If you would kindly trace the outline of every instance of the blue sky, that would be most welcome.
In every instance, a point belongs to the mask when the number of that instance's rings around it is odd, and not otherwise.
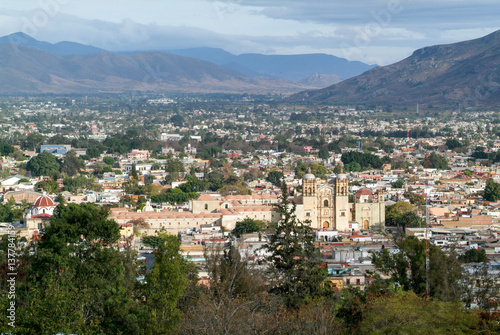
[[[29,0],[5,1],[0,2],[0,37],[21,30],[37,39],[52,42],[67,40],[93,45],[112,51],[159,49],[163,50],[204,46],[221,48],[236,54],[252,52],[271,54],[326,53],[353,60],[382,65],[389,64],[407,57],[416,49],[430,45],[451,43],[481,37],[500,28],[500,2],[480,0],[471,1],[463,0],[353,0],[349,1],[325,0],[219,0],[145,0],[141,1],[113,0]]]

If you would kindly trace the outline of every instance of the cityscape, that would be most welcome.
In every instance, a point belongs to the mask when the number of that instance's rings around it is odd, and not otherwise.
[[[153,2],[148,6],[87,3],[55,0],[6,5],[0,41],[0,333],[6,334],[499,334],[500,328],[500,29],[493,14],[499,5],[485,1],[441,4],[392,2],[350,4],[296,1],[285,4],[278,1],[193,1],[193,5]]]

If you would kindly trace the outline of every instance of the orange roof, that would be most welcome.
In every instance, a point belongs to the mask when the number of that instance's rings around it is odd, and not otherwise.
[[[218,200],[208,194],[204,194],[200,196],[195,200],[204,201],[213,201]]]

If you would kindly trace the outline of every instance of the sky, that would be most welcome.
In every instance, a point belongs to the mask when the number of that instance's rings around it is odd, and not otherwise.
[[[208,47],[221,48],[234,54],[251,53],[280,54],[325,53],[370,64],[387,65],[405,58],[418,48],[432,45],[452,43],[481,37],[500,29],[500,1],[494,0],[327,0],[148,0],[139,1],[119,0],[0,0],[0,37],[17,32],[23,32],[39,40],[51,42],[70,41],[92,45],[111,51],[154,50],[167,50],[196,47]]]

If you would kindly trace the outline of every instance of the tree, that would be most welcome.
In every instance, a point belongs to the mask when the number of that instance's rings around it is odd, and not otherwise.
[[[402,201],[399,201],[394,204],[389,206],[386,206],[385,209],[386,225],[391,226],[395,226],[397,225],[397,221],[399,217],[407,212],[409,212],[414,211],[414,207],[411,203]]]
[[[363,316],[362,320],[356,330],[356,334],[462,334],[464,335],[478,332],[482,322],[478,313],[467,311],[463,309],[463,304],[457,301],[453,302],[444,302],[440,301],[423,299],[412,292],[398,292],[393,295],[384,295],[371,299],[361,306]]]
[[[135,258],[129,248],[124,253],[112,247],[118,240],[120,227],[115,221],[108,219],[109,209],[90,204],[69,204],[65,206],[57,206],[50,224],[39,242],[25,261],[31,265],[24,274],[27,280],[18,282],[18,311],[24,315],[15,326],[22,333],[53,333],[57,332],[87,334],[92,333],[117,334],[142,334],[141,328],[145,326],[146,305],[135,294],[136,269]]]
[[[131,179],[137,180],[138,178],[138,174],[136,166],[136,164],[132,164],[132,166],[130,174]]]
[[[240,237],[241,237],[241,235],[249,233],[258,232],[265,228],[266,224],[265,222],[259,220],[255,220],[250,218],[246,218],[242,221],[237,221],[235,227],[232,232],[235,236]]]
[[[386,282],[390,283],[407,291],[411,290],[422,297],[426,294],[426,241],[419,241],[414,235],[410,237],[397,241],[398,252],[390,253],[387,249],[383,249],[380,254],[373,254],[372,259],[376,268],[383,273],[391,277]],[[429,246],[429,252],[430,268],[428,272],[429,276],[430,295],[444,301],[454,301],[460,299],[464,290],[461,284],[462,272],[461,264],[458,260],[453,250],[448,257],[439,247]]]
[[[51,175],[54,173],[60,172],[61,168],[61,164],[59,160],[55,156],[48,152],[43,152],[32,158],[26,165],[26,170],[30,172],[34,176]]]
[[[481,249],[480,251],[476,249],[469,249],[463,254],[458,257],[460,261],[464,262],[465,263],[481,263],[489,261],[486,255],[485,249]]]
[[[281,181],[283,178],[283,172],[278,170],[273,170],[269,172],[267,178],[266,176],[266,180],[270,182],[274,185],[280,187],[281,185]]]
[[[490,178],[487,182],[484,191],[484,198],[485,200],[494,202],[500,199],[500,184],[495,182]]]
[[[393,188],[397,188],[399,189],[403,187],[404,185],[404,181],[401,179],[396,180],[395,182],[391,183],[391,185]]]
[[[183,258],[180,252],[180,243],[175,236],[164,233],[157,234],[164,241],[158,245],[157,253],[154,260],[154,265],[146,277],[147,283],[144,288],[144,294],[146,299],[146,303],[150,310],[146,333],[151,334],[169,334],[174,333],[180,325],[181,317],[181,313],[177,306],[179,299],[188,285],[188,273],[191,268],[187,260]]]
[[[115,162],[115,159],[112,157],[103,157],[103,161],[106,165],[110,165],[112,168]]]
[[[318,157],[322,159],[328,159],[330,156],[328,149],[328,147],[324,146],[322,147],[321,147],[318,153]]]
[[[80,172],[81,169],[85,166],[83,161],[78,157],[77,156],[75,150],[71,150],[66,153],[64,161],[62,168],[62,171],[67,174],[65,175],[72,176]]]
[[[432,152],[429,156],[428,160],[429,164],[429,168],[433,168],[443,170],[449,169],[448,163],[445,157],[442,156],[434,152]]]
[[[327,275],[327,271],[321,267],[319,250],[315,248],[314,243],[315,238],[313,231],[308,222],[300,222],[295,215],[296,204],[288,198],[286,183],[283,179],[281,201],[276,208],[281,217],[276,229],[265,246],[270,255],[267,259],[270,267],[271,291],[283,297],[288,307],[297,307],[306,300],[321,295],[323,291],[322,286]]]
[[[250,191],[245,185],[241,184],[235,184],[233,185],[226,185],[219,189],[218,191],[221,195],[225,196],[230,195],[248,195]]]
[[[162,237],[158,236],[143,236],[142,238],[142,242],[143,244],[152,248],[157,248],[160,244],[164,243],[164,239]]]
[[[406,228],[422,228],[425,224],[424,220],[416,213],[413,211],[408,211],[398,216],[395,220],[396,225],[403,228],[403,233],[406,233]]]
[[[57,182],[58,181],[50,180],[43,180],[41,181],[36,183],[34,187],[36,191],[37,190],[38,191],[42,190],[50,194],[56,193],[58,191],[59,185]]]

